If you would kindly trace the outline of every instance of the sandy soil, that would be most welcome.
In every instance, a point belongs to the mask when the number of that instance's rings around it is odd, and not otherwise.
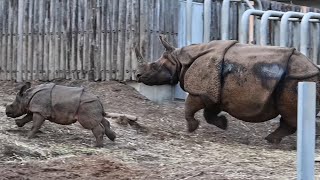
[[[32,180],[49,179],[164,179],[270,179],[296,179],[296,152],[295,148],[296,140],[295,134],[286,138],[278,145],[270,145],[263,139],[278,126],[276,120],[255,124],[243,122],[229,116],[229,129],[224,131],[206,123],[202,117],[202,112],[197,113],[197,117],[201,122],[199,129],[193,133],[187,133],[184,115],[184,102],[169,102],[161,104],[157,104],[148,100],[132,88],[124,84],[116,82],[95,82],[56,80],[55,83],[72,86],[83,86],[93,93],[99,96],[103,103],[107,112],[123,113],[138,116],[138,124],[130,125],[116,119],[109,119],[113,129],[117,134],[117,140],[113,142],[106,138],[104,148],[93,148],[95,139],[90,131],[84,129],[77,123],[68,126],[64,126],[46,122],[42,127],[36,138],[27,140],[26,135],[31,127],[31,123],[21,128],[16,126],[13,119],[6,117],[4,105],[12,102],[17,91],[17,83],[1,81],[0,94],[0,179],[28,179]],[[316,175],[320,180],[320,163],[316,162]],[[316,150],[319,157],[319,139]],[[41,82],[33,82],[34,85]]]

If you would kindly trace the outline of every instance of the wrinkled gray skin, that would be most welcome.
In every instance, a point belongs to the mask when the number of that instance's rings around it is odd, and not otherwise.
[[[44,117],[42,112],[34,112],[30,111],[29,107],[32,106],[25,99],[27,95],[26,90],[31,89],[31,84],[27,81],[21,88],[12,104],[6,106],[6,115],[9,117],[16,118],[25,115],[22,119],[16,119],[15,121],[18,127],[23,127],[27,123],[31,121],[34,122],[30,132],[28,134],[28,138],[34,138],[37,131],[38,132],[45,120],[48,120],[55,123],[64,125],[68,125],[76,122],[77,121],[86,129],[92,130],[93,133],[96,139],[96,147],[103,147],[103,137],[105,133],[110,140],[115,141],[116,135],[110,128],[110,123],[104,118],[105,114],[103,107],[101,103],[97,97],[85,91],[83,92],[82,96],[90,97],[96,98],[96,100],[86,103],[80,104],[76,114],[72,119],[68,118],[64,118],[56,119],[52,117]],[[51,106],[50,102],[44,101],[36,101],[38,107],[46,107]],[[36,94],[32,97],[34,98],[38,95]],[[64,85],[59,87],[65,87]],[[63,93],[62,91],[58,93]]]

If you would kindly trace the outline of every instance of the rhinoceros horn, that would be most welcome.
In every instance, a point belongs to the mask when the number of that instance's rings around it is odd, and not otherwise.
[[[167,42],[165,35],[160,35],[159,38],[164,47],[165,47],[166,51],[169,51],[170,52],[175,50],[175,47],[171,45],[171,44]]]
[[[139,64],[139,65],[143,65],[145,63],[144,59],[139,50],[138,47],[135,47],[135,52],[137,60]]]

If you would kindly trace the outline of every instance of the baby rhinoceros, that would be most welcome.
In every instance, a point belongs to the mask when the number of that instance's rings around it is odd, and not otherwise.
[[[33,138],[46,119],[57,124],[68,125],[76,122],[77,121],[86,129],[91,129],[96,139],[96,147],[103,147],[103,137],[105,133],[109,139],[113,141],[116,137],[115,133],[110,128],[110,123],[104,118],[105,114],[103,106],[98,97],[88,92],[81,87],[70,87],[58,85],[52,83],[42,84],[31,88],[31,84],[28,82],[22,86],[13,103],[7,106],[6,107],[6,116],[14,118],[27,114],[21,119],[17,119],[16,122],[17,126],[21,127],[33,120],[33,125],[31,130],[28,134],[28,138]]]

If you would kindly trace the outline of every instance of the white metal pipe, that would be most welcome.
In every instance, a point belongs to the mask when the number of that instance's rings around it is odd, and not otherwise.
[[[241,20],[240,29],[240,33],[239,42],[242,43],[247,43],[248,37],[249,21],[249,17],[252,15],[262,16],[265,11],[257,10],[253,9],[249,9],[247,10],[246,10],[242,16]]]
[[[309,20],[312,18],[316,19],[320,19],[320,14],[318,13],[308,12],[310,13],[306,13],[303,17],[301,23],[300,42],[301,40],[300,47],[300,52],[307,56],[308,52],[308,43],[309,37],[308,39],[309,33],[309,24],[310,24]]]
[[[288,42],[289,20],[292,18],[302,18],[304,15],[304,13],[295,12],[291,11],[285,12],[281,19],[280,26],[280,46],[284,47],[288,46]]]
[[[297,134],[297,168],[298,180],[314,180],[314,168],[315,146],[315,128],[316,123],[315,119],[316,115],[316,82],[298,82],[298,111]]]
[[[229,38],[229,22],[230,14],[229,16],[230,12],[230,0],[223,0],[222,4],[221,15],[221,39],[224,40],[228,40]]]
[[[211,15],[211,0],[204,0],[204,20],[203,41],[205,42],[209,42],[210,40],[210,31]]]
[[[267,11],[262,15],[260,27],[260,44],[263,45],[267,45],[268,43],[268,34],[269,26],[268,28],[269,22],[269,20],[271,16],[276,17],[283,17],[281,16],[285,13],[284,12],[274,11],[271,10]]]
[[[187,0],[186,5],[186,35],[187,45],[190,45],[192,42],[192,4],[193,0]]]

